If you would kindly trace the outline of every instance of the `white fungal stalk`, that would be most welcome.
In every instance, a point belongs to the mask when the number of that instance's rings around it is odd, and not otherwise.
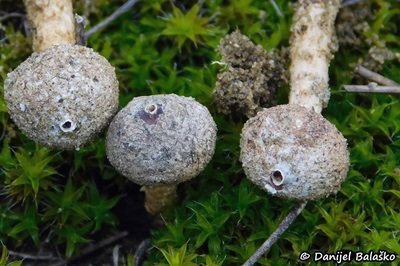
[[[39,52],[58,44],[75,44],[75,30],[72,4],[71,0],[24,0],[29,20],[32,24],[33,28],[33,50]]]
[[[297,104],[318,112],[327,106],[330,95],[328,83],[329,80],[328,73],[329,64],[338,47],[337,42],[334,36],[334,22],[340,6],[341,0],[319,0],[315,1],[305,0],[300,0],[293,19],[290,54],[291,58],[290,76],[291,78],[291,88],[289,102],[292,104]]]
[[[177,187],[176,183],[171,185],[149,186],[142,186],[140,190],[145,193],[145,199],[144,206],[148,213],[155,215],[160,213],[164,210],[173,205],[176,201],[178,197],[177,192]]]

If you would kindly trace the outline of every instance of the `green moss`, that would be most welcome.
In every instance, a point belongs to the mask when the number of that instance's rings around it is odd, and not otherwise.
[[[107,58],[116,68],[120,86],[120,107],[125,106],[134,96],[164,93],[173,93],[194,97],[209,108],[219,128],[217,147],[213,160],[204,172],[190,183],[182,185],[184,197],[179,206],[162,215],[166,226],[152,231],[152,241],[157,248],[152,250],[145,265],[238,265],[244,262],[271,233],[296,203],[273,198],[257,188],[246,179],[239,161],[239,140],[242,123],[216,114],[211,95],[220,66],[211,63],[220,59],[216,51],[217,44],[225,34],[238,28],[253,41],[269,50],[288,45],[292,12],[290,0],[276,0],[283,16],[279,16],[270,1],[247,0],[229,1],[216,0],[196,1],[178,1],[175,6],[168,0],[140,1],[133,9],[116,20],[106,29],[91,36],[88,44]],[[351,170],[339,193],[324,200],[309,203],[301,215],[283,236],[260,261],[260,265],[285,265],[297,263],[300,252],[320,250],[332,252],[342,249],[366,251],[383,249],[400,254],[399,231],[400,223],[400,104],[397,97],[388,95],[349,94],[343,91],[342,86],[356,81],[352,69],[359,59],[366,56],[371,45],[384,46],[394,52],[400,52],[399,25],[400,9],[396,0],[373,0],[370,28],[363,33],[361,45],[352,47],[341,47],[330,67],[332,98],[324,115],[335,124],[348,140],[351,157]],[[105,158],[104,136],[79,151],[55,153],[37,145],[22,135],[13,124],[6,111],[4,100],[0,96],[0,239],[12,250],[43,246],[46,239],[55,244],[69,256],[78,254],[81,246],[109,235],[115,230],[122,230],[124,217],[113,208],[130,193],[127,181],[113,170]],[[30,40],[24,36],[22,22],[14,19],[0,22],[0,38],[8,38],[0,43],[0,77],[4,80],[7,73],[30,54]],[[92,7],[85,7],[85,1],[75,1],[79,13],[88,15],[91,26],[103,19],[125,1],[92,1]],[[400,65],[395,61],[386,61],[380,74],[399,82]],[[279,103],[287,102],[287,87],[280,91]]]
[[[7,248],[2,243],[2,254],[0,258],[0,266],[20,266],[22,265],[22,261],[17,261],[9,262],[9,256]]]

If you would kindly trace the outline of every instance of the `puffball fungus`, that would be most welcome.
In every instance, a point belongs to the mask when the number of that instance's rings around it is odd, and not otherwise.
[[[8,75],[5,81],[4,94],[10,115],[20,130],[30,138],[46,146],[59,149],[69,149],[78,148],[85,144],[101,131],[108,123],[117,110],[118,106],[118,83],[114,69],[106,59],[91,49],[83,46],[66,44],[54,46],[39,53],[35,52],[31,56]]]
[[[347,149],[347,142],[340,132],[327,120],[320,114],[306,108],[292,104],[282,105],[263,110],[245,123],[241,137],[241,159],[245,173],[250,180],[263,189],[274,195],[286,198],[302,200],[323,198],[332,193],[336,193],[340,188],[341,183],[346,177],[349,165],[349,155]]]
[[[199,174],[205,167],[213,156],[216,139],[216,126],[208,110],[192,98],[172,95],[162,95],[144,96],[135,98],[123,109],[117,114],[111,123],[107,135],[107,156],[113,166],[124,175],[134,182],[141,185],[153,185],[176,184],[189,179]]]
[[[207,108],[197,102],[192,98],[172,94],[168,95],[162,95],[144,96],[135,98],[115,116],[108,129],[106,145],[107,156],[111,164],[121,173],[132,181],[143,186],[142,191],[146,192],[146,199],[145,206],[149,213],[156,214],[172,203],[176,195],[176,185],[198,175],[206,166],[213,156],[215,147],[217,130],[216,125]]]

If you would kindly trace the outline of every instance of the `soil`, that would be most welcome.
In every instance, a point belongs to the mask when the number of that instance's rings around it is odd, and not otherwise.
[[[250,118],[263,108],[272,106],[276,104],[276,95],[277,91],[283,84],[287,82],[287,74],[284,59],[276,52],[267,53],[261,45],[256,45],[246,36],[236,31],[222,38],[218,50],[222,57],[221,62],[225,66],[218,75],[215,89],[213,95],[218,111],[226,115],[232,114],[234,118]]]

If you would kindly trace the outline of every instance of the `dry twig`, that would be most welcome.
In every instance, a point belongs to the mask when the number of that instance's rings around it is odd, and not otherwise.
[[[359,3],[363,1],[361,0],[347,0],[343,1],[343,2],[341,6],[342,8],[345,7],[352,5],[358,4]]]
[[[278,16],[281,18],[283,17],[283,14],[279,7],[275,1],[276,0],[270,0],[270,1]]]
[[[15,252],[15,251],[8,250],[9,255],[16,257],[17,257],[28,260],[43,260],[54,261],[59,260],[59,259],[51,255],[36,255],[19,252]]]
[[[360,65],[359,64],[356,68],[356,72],[363,77],[367,79],[375,82],[382,85],[389,86],[399,86],[399,84],[394,81],[383,76],[364,67]]]
[[[15,12],[10,12],[12,13],[5,13],[4,15],[0,16],[0,22],[11,18],[24,18],[25,16],[24,14]]]
[[[400,85],[398,86],[380,86],[375,83],[370,83],[367,85],[344,85],[345,90],[349,92],[353,92],[370,93],[380,93],[395,94],[399,94],[400,92]]]
[[[120,245],[116,245],[113,249],[112,254],[113,260],[113,264],[114,266],[118,266],[119,264],[119,250],[121,246]]]
[[[90,245],[82,250],[81,254],[78,255],[73,257],[69,260],[68,261],[64,261],[51,265],[54,266],[62,266],[67,264],[68,263],[75,262],[87,256],[92,253],[97,251],[111,244],[124,238],[130,234],[126,231],[123,231],[109,238],[102,240],[96,244]]]
[[[276,242],[292,223],[302,211],[305,207],[307,203],[307,201],[303,201],[295,208],[288,214],[278,227],[263,244],[242,266],[251,266],[255,264],[272,245]]]
[[[96,25],[86,32],[85,37],[86,39],[90,37],[94,33],[103,29],[114,20],[127,11],[135,5],[139,0],[129,0],[103,21]]]
[[[151,245],[151,241],[148,237],[147,239],[144,239],[139,245],[137,249],[134,254],[134,265],[139,266],[141,266],[145,255],[146,255],[146,253],[149,249]]]
[[[77,14],[76,13],[74,17],[75,21],[75,32],[76,44],[86,46],[85,30],[84,29],[86,24],[86,20],[84,17]]]

